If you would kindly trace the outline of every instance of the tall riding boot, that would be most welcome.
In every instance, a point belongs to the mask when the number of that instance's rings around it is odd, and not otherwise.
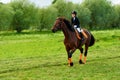
[[[82,32],[80,32],[81,39],[83,42],[84,38]]]

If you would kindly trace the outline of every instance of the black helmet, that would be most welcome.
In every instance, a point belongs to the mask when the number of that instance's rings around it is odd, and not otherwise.
[[[72,15],[73,14],[77,15],[77,12],[76,11],[72,11]]]

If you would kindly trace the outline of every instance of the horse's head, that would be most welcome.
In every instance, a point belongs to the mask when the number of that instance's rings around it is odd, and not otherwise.
[[[57,18],[55,22],[53,27],[52,28],[52,32],[56,33],[55,32],[62,29],[63,23],[63,18]]]

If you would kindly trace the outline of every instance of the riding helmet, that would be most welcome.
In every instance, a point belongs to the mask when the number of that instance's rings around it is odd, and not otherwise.
[[[72,15],[73,14],[77,15],[77,12],[76,11],[72,11]]]

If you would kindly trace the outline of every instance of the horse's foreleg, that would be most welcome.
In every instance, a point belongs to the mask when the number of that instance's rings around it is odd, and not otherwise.
[[[79,63],[82,64],[83,64],[82,58],[83,52],[83,48],[80,48],[80,53],[81,51],[80,56]]]
[[[68,53],[68,62],[70,66],[73,66],[72,57],[72,53]]]
[[[73,52],[74,54],[75,49],[71,49],[73,50],[67,50],[68,58],[68,62],[70,66],[73,66],[72,57]]]

